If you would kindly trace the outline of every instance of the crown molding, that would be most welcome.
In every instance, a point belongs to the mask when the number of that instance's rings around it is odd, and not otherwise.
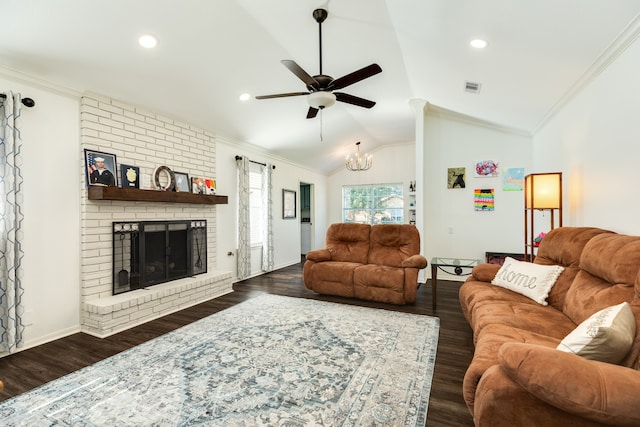
[[[638,14],[629,24],[605,49],[586,71],[549,110],[533,130],[534,135],[540,130],[568,103],[580,92],[606,69],[629,47],[640,37],[640,14]]]
[[[438,106],[434,104],[428,103],[425,110],[425,116],[433,116],[452,120],[471,125],[482,127],[496,131],[528,137],[532,137],[532,133],[526,130],[515,128],[477,118]]]
[[[71,97],[79,99],[81,95],[80,91],[46,80],[6,66],[0,66],[0,76],[20,83],[32,86],[64,96]]]

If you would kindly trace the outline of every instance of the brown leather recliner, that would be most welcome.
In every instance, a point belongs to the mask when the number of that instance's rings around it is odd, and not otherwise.
[[[366,224],[336,223],[329,227],[326,234],[326,249],[309,251],[306,256],[303,273],[304,282],[306,287],[318,293],[370,300],[400,305],[415,302],[416,298],[418,271],[427,266],[427,259],[420,254],[420,236],[416,226],[405,224],[382,224],[371,226]]]

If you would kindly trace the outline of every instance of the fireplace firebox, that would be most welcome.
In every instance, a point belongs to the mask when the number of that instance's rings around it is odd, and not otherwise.
[[[113,295],[147,287],[166,282],[207,272],[207,251],[206,220],[113,222]]]

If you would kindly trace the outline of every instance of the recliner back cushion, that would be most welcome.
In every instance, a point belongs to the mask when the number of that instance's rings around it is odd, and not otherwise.
[[[534,263],[542,265],[559,265],[565,268],[550,291],[547,300],[549,305],[560,310],[564,309],[564,301],[568,290],[575,278],[579,270],[579,265],[580,257],[585,246],[593,237],[602,234],[616,234],[610,231],[598,228],[590,227],[560,227],[549,232],[542,240],[536,257]]]
[[[420,238],[418,230],[415,226],[408,224],[380,224],[372,227],[370,235],[370,246],[368,263],[388,266],[393,267],[400,267],[403,260],[420,252]]]
[[[580,270],[566,293],[564,312],[574,323],[579,324],[596,312],[604,308],[624,302],[631,302],[634,295],[634,284],[640,270],[640,237],[614,234],[602,234],[592,238],[585,246],[580,259]]]
[[[326,233],[326,248],[331,254],[331,261],[355,262],[363,264],[367,263],[369,247],[369,237],[371,226],[367,224],[345,223],[336,223],[330,225]]]

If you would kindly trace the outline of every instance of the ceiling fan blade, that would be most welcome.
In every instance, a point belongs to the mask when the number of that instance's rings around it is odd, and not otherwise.
[[[281,63],[286,67],[301,80],[305,83],[308,88],[313,88],[317,89],[320,86],[318,82],[303,69],[293,60],[282,60]]]
[[[319,110],[315,108],[311,107],[310,106],[307,115],[307,119],[315,118],[317,115]]]
[[[346,75],[337,79],[330,83],[327,89],[330,90],[338,90],[372,76],[381,72],[382,70],[379,65],[374,63],[368,66]]]
[[[375,107],[376,102],[344,93],[339,93],[334,92],[337,101],[339,101],[362,107],[371,109],[374,105]]]
[[[258,96],[254,97],[257,99],[265,99],[278,98],[287,97],[298,96],[307,95],[310,93],[308,92],[292,92],[290,93],[285,93],[268,95]]]

